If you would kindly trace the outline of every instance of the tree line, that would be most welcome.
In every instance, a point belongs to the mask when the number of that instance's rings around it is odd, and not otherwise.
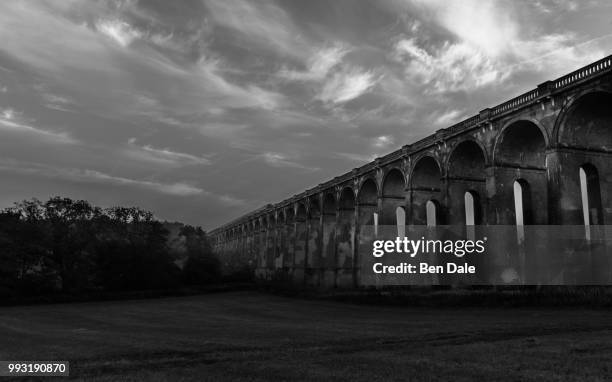
[[[80,293],[98,291],[108,292],[175,288],[218,282],[221,276],[221,264],[213,253],[205,232],[199,227],[175,224],[172,236],[168,224],[156,220],[151,212],[135,207],[122,207],[100,208],[84,200],[73,200],[69,198],[54,197],[45,202],[35,199],[15,203],[13,207],[0,211],[0,296],[21,296],[44,295],[55,293]]]

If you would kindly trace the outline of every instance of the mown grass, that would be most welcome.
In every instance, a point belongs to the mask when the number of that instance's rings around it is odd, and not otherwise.
[[[0,308],[0,360],[62,359],[71,361],[71,379],[105,381],[225,380],[252,381],[280,380],[397,381],[467,381],[476,380],[499,381],[604,381],[612,379],[612,311],[607,309],[536,307],[507,308],[459,307],[440,307],[350,304],[334,301],[289,298],[256,292],[230,292],[196,296],[141,300],[6,307]]]

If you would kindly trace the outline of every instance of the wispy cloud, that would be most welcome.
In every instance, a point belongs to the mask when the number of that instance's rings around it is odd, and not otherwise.
[[[198,187],[182,182],[166,183],[148,180],[135,179],[121,176],[115,176],[97,170],[59,167],[51,166],[38,163],[29,163],[4,159],[0,161],[0,169],[7,171],[11,171],[50,178],[58,178],[70,181],[89,183],[101,183],[119,186],[134,187],[176,196],[189,196],[207,194],[211,194],[206,191]]]
[[[358,164],[366,163],[371,161],[375,159],[376,158],[376,154],[363,154],[353,153],[343,152],[339,152],[335,154],[337,157],[355,162]]]
[[[265,163],[269,164],[270,166],[277,167],[283,167],[296,168],[309,171],[315,171],[319,168],[307,166],[299,163],[295,161],[289,160],[284,154],[271,152],[266,152],[261,155]]]
[[[381,148],[387,148],[394,143],[394,141],[393,137],[386,135],[376,137],[373,141],[373,146],[380,149]]]
[[[205,3],[210,12],[211,18],[215,25],[220,26],[237,34],[242,38],[256,45],[260,48],[267,49],[280,54],[298,58],[309,57],[310,49],[310,44],[301,37],[297,28],[285,10],[271,1],[265,0],[256,4],[246,0],[222,1],[209,0]]]
[[[328,81],[326,82],[317,98],[322,101],[334,104],[341,104],[355,99],[361,96],[370,90],[376,84],[377,80],[372,71],[365,71],[355,68],[337,73]]]
[[[434,114],[434,118],[433,122],[436,126],[447,127],[455,123],[459,122],[462,116],[462,112],[459,110],[449,110],[444,112]]]
[[[110,175],[102,172],[87,169],[85,170],[72,170],[66,174],[74,180],[96,181],[105,182],[121,185],[141,187],[155,191],[178,196],[186,196],[203,194],[204,190],[200,188],[184,183],[163,183],[151,181],[134,179]]]
[[[196,165],[211,165],[211,160],[204,156],[198,156],[186,153],[174,151],[166,148],[159,149],[154,147],[151,145],[138,145],[135,138],[131,138],[127,141],[130,148],[128,155],[141,159],[158,163],[175,166]]]
[[[262,87],[250,84],[244,86],[240,86],[227,80],[222,74],[222,68],[223,62],[218,59],[202,59],[199,64],[199,75],[203,81],[206,90],[215,92],[218,97],[216,102],[224,106],[241,107],[256,107],[271,110],[278,108],[282,103],[283,97],[279,94],[262,88]]]
[[[398,59],[406,64],[405,75],[414,82],[427,85],[430,91],[443,92],[474,89],[485,85],[504,80],[509,74],[498,69],[496,63],[482,52],[465,43],[446,43],[431,53],[424,48],[419,46],[415,38],[399,40],[395,46],[395,54]]]
[[[3,109],[0,109],[0,128],[5,130],[23,134],[27,134],[46,141],[51,141],[61,143],[75,143],[76,141],[66,133],[49,131],[38,127],[33,126],[31,121],[24,117],[22,112],[18,112],[10,108]]]
[[[349,49],[339,46],[335,46],[330,48],[324,48],[318,51],[313,57],[309,59],[306,70],[292,70],[284,68],[279,72],[279,76],[292,80],[303,81],[319,81],[324,79],[332,69],[342,62],[342,58],[349,52]]]
[[[142,32],[132,27],[131,25],[124,21],[118,20],[100,20],[95,24],[98,31],[111,39],[123,47],[127,47],[135,40],[143,36]]]

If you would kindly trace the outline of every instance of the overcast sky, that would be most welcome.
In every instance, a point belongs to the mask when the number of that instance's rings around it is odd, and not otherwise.
[[[25,1],[1,0],[0,13],[0,208],[25,198],[59,195],[90,200],[99,205],[136,205],[153,211],[161,219],[176,220],[211,228],[269,202],[277,202],[389,152],[560,75],[612,53],[612,1],[538,1],[418,0],[346,1],[146,0],[136,1]]]

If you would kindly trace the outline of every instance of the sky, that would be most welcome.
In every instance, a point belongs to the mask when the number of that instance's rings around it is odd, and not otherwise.
[[[464,0],[294,1],[200,0],[62,0],[36,1],[2,0],[0,8],[0,207],[10,207],[14,201],[35,197],[43,200],[55,195],[88,200],[99,206],[134,205],[152,211],[159,218],[212,228],[268,203],[275,203],[368,162],[532,88],[612,53],[612,3],[608,1],[546,0]]]

